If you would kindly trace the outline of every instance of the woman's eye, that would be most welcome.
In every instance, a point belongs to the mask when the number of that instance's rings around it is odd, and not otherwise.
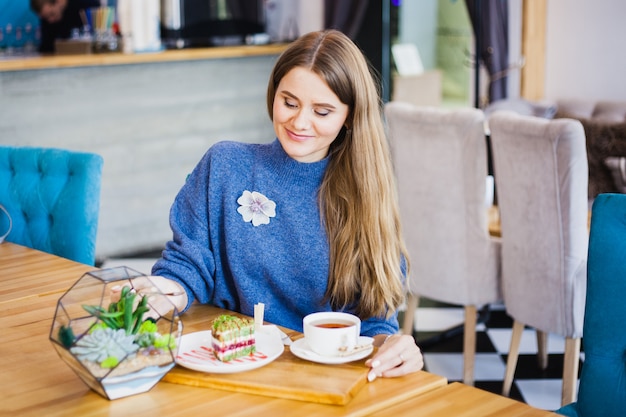
[[[315,110],[315,113],[320,116],[326,116],[330,114],[330,111],[326,109],[317,109],[319,110]]]
[[[296,103],[289,100],[285,100],[285,106],[289,108],[296,108],[297,106],[297,104]]]

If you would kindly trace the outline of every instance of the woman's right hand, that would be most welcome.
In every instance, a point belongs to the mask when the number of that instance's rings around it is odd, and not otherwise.
[[[138,295],[147,295],[152,312],[147,313],[148,315],[155,314],[162,316],[172,310],[172,303],[181,312],[187,305],[187,296],[183,287],[175,281],[159,276],[144,276],[133,279],[133,287]],[[110,296],[112,302],[119,300],[122,288],[122,286],[112,287]],[[163,298],[159,297],[150,297],[157,294],[161,293],[166,296],[170,303],[164,302]]]

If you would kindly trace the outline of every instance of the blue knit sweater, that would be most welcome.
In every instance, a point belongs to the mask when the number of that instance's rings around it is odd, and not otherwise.
[[[269,144],[249,144],[230,142],[220,142],[210,148],[188,178],[175,200],[169,217],[174,238],[167,243],[162,257],[153,268],[152,274],[176,280],[186,288],[190,303],[195,300],[253,316],[255,303],[265,303],[265,320],[302,332],[302,318],[312,312],[332,310],[329,303],[323,301],[327,285],[329,266],[329,250],[327,236],[320,217],[317,195],[328,161],[327,159],[313,163],[301,163],[289,157],[276,140]],[[254,225],[245,221],[238,211],[238,199],[245,190],[259,192],[276,203],[275,216],[269,219],[269,224]],[[384,333],[395,333],[399,327],[396,315],[389,319],[373,318],[362,322],[362,334],[369,336]]]

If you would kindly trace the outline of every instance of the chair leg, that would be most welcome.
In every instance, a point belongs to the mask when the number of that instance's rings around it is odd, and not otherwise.
[[[414,320],[415,310],[417,309],[419,298],[418,296],[414,294],[409,292],[407,296],[407,307],[404,318],[402,332],[404,334],[413,335],[414,327]]]
[[[464,342],[463,350],[464,360],[463,382],[467,385],[474,386],[474,368],[475,362],[476,340],[477,311],[476,306],[465,306]]]
[[[509,397],[519,354],[519,346],[524,328],[524,324],[515,320],[513,325],[511,341],[508,356],[504,381],[503,386],[502,395]]]
[[[542,370],[547,369],[548,363],[548,347],[547,349],[548,341],[547,333],[536,329],[537,345],[537,353],[538,351],[537,357],[538,367]]]
[[[575,401],[576,393],[576,387],[578,375],[581,340],[580,338],[566,338],[565,345],[565,350],[563,368],[563,375],[562,398],[561,405],[563,406],[571,403]]]

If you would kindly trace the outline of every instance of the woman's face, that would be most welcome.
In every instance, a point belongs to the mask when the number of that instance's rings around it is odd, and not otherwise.
[[[273,106],[273,125],[278,139],[286,153],[292,158],[300,162],[315,162],[325,158],[328,153],[330,145],[335,139],[344,125],[349,112],[348,106],[342,103],[326,83],[315,73],[302,67],[295,67],[282,78],[276,90]]]

